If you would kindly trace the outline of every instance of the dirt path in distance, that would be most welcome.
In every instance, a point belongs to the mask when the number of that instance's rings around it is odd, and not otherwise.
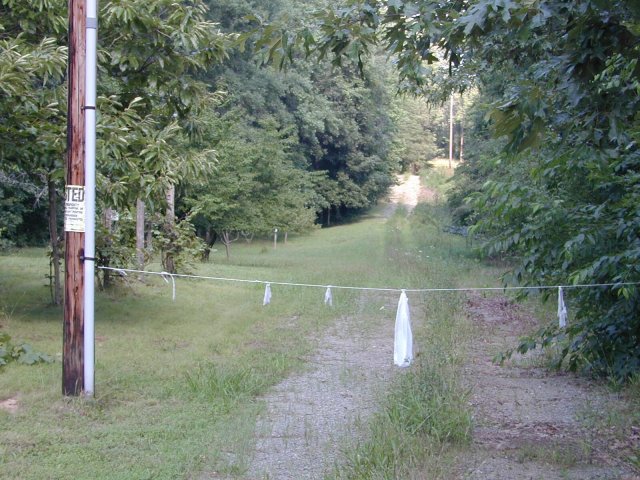
[[[495,354],[515,345],[519,336],[532,331],[536,321],[520,306],[501,296],[484,297],[474,293],[468,299],[467,310],[477,329],[477,335],[470,348],[468,362],[464,370],[465,380],[471,390],[471,403],[474,415],[474,430],[470,451],[462,455],[455,477],[468,480],[557,479],[593,480],[602,479],[640,480],[639,473],[623,460],[640,450],[640,437],[637,426],[612,424],[605,421],[610,416],[625,409],[624,399],[599,385],[569,374],[554,373],[538,367],[534,357],[513,359],[508,366],[501,367],[491,362]]]
[[[416,206],[421,198],[421,192],[420,177],[417,175],[397,175],[397,184],[391,187],[387,204],[382,214],[387,218],[391,216],[399,205],[405,206],[408,215]]]
[[[0,409],[8,412],[13,414],[19,411],[19,404],[18,399],[17,397],[13,397],[0,401]]]

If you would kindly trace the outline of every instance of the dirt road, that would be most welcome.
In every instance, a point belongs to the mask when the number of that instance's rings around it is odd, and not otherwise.
[[[475,480],[556,479],[607,479],[640,480],[635,471],[623,460],[640,451],[640,431],[637,426],[608,424],[606,416],[625,409],[624,399],[602,387],[567,374],[555,374],[538,367],[533,359],[520,359],[505,367],[496,366],[491,359],[497,352],[515,344],[519,336],[532,330],[537,322],[526,310],[503,297],[471,295],[466,305],[467,312],[475,326],[475,336],[470,343],[468,360],[464,368],[464,379],[470,390],[474,424],[472,444],[460,456],[450,478]],[[317,350],[307,358],[307,369],[284,380],[261,399],[267,405],[255,429],[255,453],[244,476],[236,477],[246,480],[276,480],[320,479],[342,460],[342,450],[348,442],[357,439],[362,427],[377,408],[377,401],[397,371],[392,365],[392,324],[387,321],[368,323],[357,314],[341,319],[317,340]],[[384,212],[389,217],[400,204],[410,212],[423,196],[418,175],[405,177],[392,191],[389,205]],[[429,472],[417,472],[415,478],[431,479]],[[361,303],[366,305],[368,294],[362,294]],[[222,478],[217,476],[204,476],[202,480]]]
[[[377,402],[396,371],[392,364],[393,350],[393,324],[386,319],[372,323],[360,315],[340,319],[324,336],[318,339],[316,352],[308,358],[306,371],[292,376],[280,383],[261,399],[266,403],[265,413],[260,417],[256,429],[256,451],[244,478],[248,480],[277,479],[283,480],[320,479],[342,460],[341,452],[348,443],[356,441],[361,428],[376,410]],[[418,203],[421,189],[419,175],[399,176],[397,185],[393,187],[384,215],[390,217],[399,205],[403,205],[409,213]],[[359,301],[363,307],[368,301],[368,296],[373,295],[380,301],[379,294],[363,293]]]
[[[342,460],[342,450],[348,442],[355,441],[361,428],[376,408],[380,392],[389,381],[394,372],[392,364],[392,325],[387,321],[373,325],[364,325],[356,316],[343,318],[318,340],[318,350],[309,358],[306,371],[292,376],[279,384],[262,399],[266,404],[266,410],[259,420],[256,430],[256,452],[245,478],[253,480],[264,479],[292,480],[309,479],[320,479]]]
[[[495,354],[515,345],[518,337],[533,330],[538,322],[524,308],[501,296],[486,297],[476,294],[469,297],[466,308],[476,327],[477,335],[470,347],[468,361],[464,369],[465,379],[472,393],[471,404],[474,415],[474,428],[471,448],[459,458],[457,478],[475,480],[541,479],[548,480],[574,479],[579,480],[612,479],[638,480],[640,477],[625,460],[640,450],[640,436],[636,426],[616,424],[616,419],[627,407],[624,398],[602,386],[570,374],[554,373],[537,366],[542,362],[533,355],[518,358],[502,368],[491,361]]]
[[[420,182],[420,177],[417,175],[410,175],[406,176],[398,175],[398,184],[392,187],[389,197],[389,202],[386,213],[388,217],[395,209],[398,205],[402,205],[406,208],[408,213],[412,211],[418,203],[420,195],[420,191],[421,187]]]

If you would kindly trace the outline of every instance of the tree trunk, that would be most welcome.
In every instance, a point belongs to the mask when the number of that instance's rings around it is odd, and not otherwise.
[[[454,102],[453,93],[450,98],[450,103],[449,134],[449,168],[452,169],[453,151],[453,128],[454,122],[453,118]]]
[[[175,185],[171,184],[167,190],[166,193],[167,208],[166,211],[166,221],[171,225],[175,225]]]
[[[328,228],[331,224],[331,206],[329,206],[327,210],[327,226]]]
[[[224,231],[221,235],[221,240],[225,247],[227,260],[231,259],[230,258],[230,247],[231,243],[238,240],[240,236],[240,232],[236,233],[235,237],[233,239],[230,231]]]
[[[230,259],[230,246],[231,242],[230,237],[230,233],[228,232],[223,232],[221,238],[223,243],[225,247],[227,261],[228,260]]]
[[[108,238],[106,247],[110,247],[112,243],[111,235],[113,230],[113,225],[114,211],[110,208],[106,208],[104,214],[103,223],[107,232],[107,236]],[[103,270],[103,278],[102,289],[108,289],[111,285],[111,270]],[[108,267],[110,266],[110,256],[101,256],[100,260],[103,266]]]
[[[166,196],[167,206],[165,218],[165,229],[170,240],[174,238],[175,216],[175,185],[171,184],[166,192]],[[166,270],[170,273],[176,273],[175,266],[175,261],[173,251],[172,252],[174,245],[169,245],[169,247],[165,253],[165,257],[164,261]]]
[[[461,123],[460,130],[460,142],[459,161],[462,162],[463,160],[463,156],[464,136],[464,128],[462,124]]]
[[[284,240],[284,244],[286,245],[288,240],[288,232],[285,232]]]
[[[146,230],[146,239],[145,246],[148,254],[151,255],[153,251],[153,232],[151,226],[153,225],[150,225]]]
[[[208,226],[205,232],[205,247],[203,251],[202,258],[202,262],[208,262],[210,258],[210,253],[215,242],[217,236],[215,232]]]
[[[49,213],[49,225],[50,243],[52,250],[51,262],[53,267],[53,290],[52,301],[54,305],[60,305],[62,302],[61,276],[60,265],[61,255],[59,238],[57,230],[57,196],[55,183],[49,175],[47,178]]]
[[[165,270],[170,273],[176,273],[175,261],[174,258],[173,254],[169,253],[167,253],[165,257],[165,263],[164,261]]]
[[[140,270],[144,270],[145,258],[145,203],[140,197],[136,201],[136,252],[137,268]]]

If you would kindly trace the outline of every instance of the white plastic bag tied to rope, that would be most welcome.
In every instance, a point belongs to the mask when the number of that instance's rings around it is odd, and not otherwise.
[[[408,300],[406,292],[402,290],[396,314],[394,345],[394,364],[400,367],[409,367],[413,358],[412,334],[410,322],[410,316]]]
[[[328,286],[325,292],[324,300],[324,304],[330,306],[332,306],[333,305],[331,288],[332,287]]]
[[[563,329],[566,328],[567,314],[567,309],[563,297],[563,288],[559,286],[558,293],[558,311],[559,327]]]
[[[269,283],[267,283],[265,287],[265,291],[263,301],[263,306],[270,304],[271,298],[271,284]]]
[[[168,272],[161,272],[162,277],[167,284],[170,282],[167,279],[168,276],[171,280],[172,284],[172,299],[175,303],[176,297],[176,288],[174,275]]]

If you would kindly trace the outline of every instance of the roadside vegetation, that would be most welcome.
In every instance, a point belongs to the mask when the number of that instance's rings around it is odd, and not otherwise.
[[[348,294],[336,293],[336,307],[329,309],[322,304],[323,291],[273,288],[272,305],[262,308],[263,287],[196,281],[178,281],[176,303],[171,301],[171,288],[160,279],[149,278],[144,284],[127,277],[98,298],[96,313],[96,400],[62,398],[60,389],[61,311],[48,305],[47,289],[41,272],[48,262],[42,249],[31,249],[0,257],[0,288],[2,292],[2,328],[14,336],[57,358],[55,364],[28,366],[9,364],[0,375],[2,399],[15,398],[20,406],[14,415],[0,410],[2,471],[14,478],[127,478],[175,478],[211,465],[219,471],[238,472],[243,460],[234,456],[250,446],[256,411],[255,397],[300,364],[299,358],[312,346],[314,336],[332,319],[354,308]],[[270,241],[239,246],[233,263],[226,263],[220,252],[214,252],[215,262],[199,268],[198,273],[232,277],[352,283],[377,271],[367,260],[375,255],[381,238],[367,234],[380,228],[370,224],[319,232],[302,242],[297,238],[273,251]]]
[[[74,478],[119,479],[197,477],[204,470],[241,479],[253,452],[255,420],[263,407],[258,396],[287,375],[304,368],[303,358],[314,348],[324,329],[340,317],[354,316],[362,310],[357,293],[334,289],[334,308],[323,305],[323,290],[273,286],[272,304],[262,307],[263,286],[178,279],[176,302],[171,301],[171,286],[155,276],[140,282],[134,276],[118,278],[111,289],[98,295],[97,312],[96,398],[92,400],[64,398],[60,394],[60,310],[49,305],[48,290],[42,271],[47,261],[43,249],[27,249],[0,256],[1,326],[14,337],[55,358],[54,363],[28,366],[11,362],[0,373],[0,402],[14,401],[12,414],[0,408],[0,461],[9,478]],[[307,236],[291,238],[274,249],[272,241],[240,242],[230,262],[222,249],[211,251],[211,262],[197,266],[197,273],[224,277],[371,286],[493,286],[506,265],[485,264],[462,237],[441,231],[450,222],[445,205],[419,204],[409,217],[401,207],[388,221],[374,211],[362,222],[316,231]],[[466,297],[460,293],[410,294],[417,357],[414,366],[398,375],[358,445],[344,445],[346,462],[327,478],[408,478],[416,472],[429,471],[433,478],[448,478],[458,453],[468,449],[473,425],[467,389],[463,388],[461,370],[474,329],[462,308]],[[637,408],[629,402],[629,408],[614,412],[608,420],[593,412],[584,412],[585,422],[636,422]],[[384,316],[392,326],[394,310],[365,309],[367,315]],[[543,316],[550,324],[556,321],[553,311],[542,309]],[[426,177],[436,189],[443,178],[436,174]]]

